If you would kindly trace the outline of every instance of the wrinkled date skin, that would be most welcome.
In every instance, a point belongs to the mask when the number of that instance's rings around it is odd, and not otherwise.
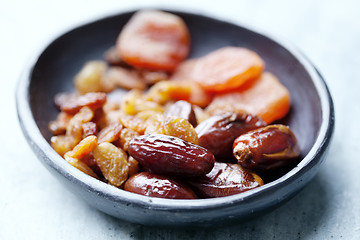
[[[174,116],[183,118],[187,120],[195,127],[197,126],[197,121],[195,113],[191,104],[185,101],[181,100],[180,100],[171,105],[164,114],[166,116]]]
[[[233,141],[240,135],[245,133],[251,130],[266,126],[266,123],[259,118],[255,116],[250,115],[243,113],[225,113],[227,114],[213,116],[202,122],[196,127],[196,132],[198,133],[199,141],[199,145],[207,149],[212,152],[215,156],[217,160],[224,161],[228,161],[233,159],[232,149],[233,145]]]
[[[196,199],[197,197],[193,191],[187,186],[180,182],[167,177],[161,176],[153,173],[145,172],[141,172],[129,178],[125,184],[124,189],[127,191],[147,196],[154,197],[172,199]]]
[[[205,175],[213,168],[215,160],[214,156],[211,152],[204,148],[175,137],[158,134],[149,134],[137,137],[131,140],[128,151],[130,155],[142,165],[154,172],[159,174],[182,177],[193,177]]]
[[[252,172],[243,168],[237,164],[233,164],[216,162],[214,167],[210,173],[206,174],[206,176],[194,179],[188,181],[188,184],[191,185],[199,197],[207,198],[220,197],[228,196],[236,194],[258,187],[264,184],[263,180],[259,176]]]
[[[271,125],[251,131],[238,137],[234,142],[234,147],[233,152],[239,164],[245,168],[262,171],[266,170],[270,170],[282,167],[292,163],[294,159],[298,158],[300,154],[300,149],[295,136],[290,129],[290,128],[284,125],[276,124],[278,125]]]

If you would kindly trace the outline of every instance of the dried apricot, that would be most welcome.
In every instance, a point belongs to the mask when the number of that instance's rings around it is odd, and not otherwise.
[[[215,114],[221,112],[236,112],[234,113],[244,112],[258,116],[268,124],[276,120],[283,118],[288,112],[290,108],[290,96],[289,92],[280,82],[277,77],[270,73],[266,72],[248,88],[236,90],[228,93],[221,94],[215,97],[211,104],[205,109],[211,114]]]
[[[170,71],[174,70],[179,63],[185,59],[189,52],[190,38],[186,25],[181,18],[172,14],[164,12],[152,10],[146,10],[135,13],[129,21],[123,28],[118,38],[116,46],[121,58],[126,62],[132,66],[146,69]]]
[[[203,57],[198,59],[191,73],[191,79],[198,83],[200,86],[208,91],[213,91],[217,92],[227,90],[236,89],[247,82],[258,78],[261,74],[265,64],[258,54],[248,49],[239,47],[225,47],[214,51]]]

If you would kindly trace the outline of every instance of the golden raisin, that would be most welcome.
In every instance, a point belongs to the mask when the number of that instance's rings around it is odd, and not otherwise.
[[[75,86],[78,92],[82,94],[84,94],[90,92],[98,92],[103,91],[102,82],[102,77],[105,72],[107,68],[107,66],[106,62],[102,61],[88,61],[83,67],[77,75],[75,76],[74,81]]]
[[[110,143],[104,142],[98,145],[93,151],[93,154],[97,164],[100,168],[106,180],[111,184],[115,186],[120,187],[126,180],[128,176],[129,167],[127,161],[127,154],[121,149]]]
[[[89,136],[84,139],[74,147],[74,149],[70,151],[65,154],[65,158],[67,157],[80,159],[91,152],[97,146],[98,142],[97,137],[93,135],[92,135],[90,136]]]
[[[119,137],[121,131],[123,127],[121,123],[117,122],[114,122],[101,130],[98,135],[99,142],[112,142],[116,141]]]
[[[135,137],[139,136],[139,133],[129,128],[123,128],[120,133],[119,141],[118,142],[120,146],[123,150],[128,151],[129,142]]]
[[[195,130],[195,129],[190,122],[183,118],[173,117],[175,116],[165,117],[163,120],[161,120],[155,125],[156,122],[153,122],[154,125],[152,125],[146,129],[145,133],[148,134],[162,134],[177,137],[186,141],[190,142],[194,144],[198,144],[199,142],[198,136]]]

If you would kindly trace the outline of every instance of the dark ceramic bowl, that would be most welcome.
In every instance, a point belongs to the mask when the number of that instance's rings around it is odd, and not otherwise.
[[[180,12],[173,12],[184,19],[188,26],[192,37],[191,57],[198,57],[223,46],[242,46],[256,51],[266,62],[266,70],[274,73],[291,92],[292,103],[290,112],[284,123],[289,125],[298,138],[301,149],[301,162],[290,171],[281,177],[261,187],[237,195],[219,198],[195,200],[173,200],[147,197],[124,191],[90,177],[68,164],[53,150],[49,143],[51,135],[47,128],[49,121],[55,119],[58,113],[53,104],[54,94],[61,92],[74,90],[72,79],[86,61],[101,58],[105,50],[114,45],[118,34],[133,12],[128,12],[95,21],[76,28],[62,35],[46,46],[25,71],[19,82],[17,92],[17,108],[22,129],[30,145],[45,167],[71,191],[96,208],[115,217],[132,222],[148,225],[192,226],[222,223],[235,219],[243,219],[256,216],[266,211],[273,209],[292,197],[304,187],[315,176],[323,161],[334,129],[334,111],[331,97],[324,81],[312,64],[295,49],[282,41],[249,28],[195,14]]]

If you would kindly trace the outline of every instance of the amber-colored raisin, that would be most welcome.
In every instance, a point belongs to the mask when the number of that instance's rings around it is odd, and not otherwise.
[[[97,137],[93,135],[91,135],[82,140],[70,151],[65,154],[65,158],[67,157],[80,159],[91,152],[97,146],[98,142]]]
[[[119,136],[121,131],[123,127],[121,123],[119,122],[115,122],[111,124],[102,129],[99,133],[98,136],[99,143],[104,142],[113,142],[119,139]]]
[[[101,107],[105,104],[106,100],[106,95],[105,93],[97,92],[91,92],[84,95],[69,98],[68,100],[61,103],[60,108],[63,111],[70,114],[75,114],[82,108],[86,106],[93,110],[95,110]]]
[[[86,174],[93,177],[98,179],[98,177],[92,169],[87,165],[83,162],[78,159],[69,157],[67,157],[69,156],[65,157],[65,160],[73,166]]]
[[[139,77],[138,73],[135,70],[121,67],[119,66],[112,66],[114,67],[110,67],[103,77],[103,81],[108,85],[112,85],[116,87],[118,87],[130,90],[133,89],[138,89],[143,90],[147,88],[147,84],[146,83],[143,79]]]
[[[96,135],[97,133],[97,127],[96,123],[92,122],[86,122],[85,124],[84,122],[82,126],[83,130],[83,137],[81,138],[85,138],[92,135]]]
[[[128,151],[128,147],[131,140],[135,137],[140,136],[139,133],[129,128],[123,128],[120,133],[119,141],[118,142],[120,146],[123,150]]]
[[[112,144],[107,142],[102,142],[93,150],[93,154],[97,164],[100,168],[106,180],[111,184],[115,186],[120,187],[126,180],[128,176],[129,167],[127,161],[127,154],[121,149]]]
[[[60,112],[58,115],[56,120],[50,122],[48,127],[50,132],[54,135],[60,135],[65,134],[67,125],[72,117],[72,115],[70,115],[64,112]]]
[[[132,176],[139,172],[139,165],[138,161],[133,158],[134,157],[130,156],[128,158],[128,164],[129,170],[128,174],[130,178]]]
[[[74,84],[76,88],[79,93],[83,94],[91,92],[97,92],[104,91],[102,84],[102,79],[103,75],[107,69],[107,65],[106,62],[102,61],[88,61],[74,78]]]
[[[121,115],[120,117],[120,121],[123,125],[124,127],[129,128],[139,133],[139,134],[143,134],[146,128],[146,124],[145,121],[140,118],[134,117],[136,116],[125,115]]]

